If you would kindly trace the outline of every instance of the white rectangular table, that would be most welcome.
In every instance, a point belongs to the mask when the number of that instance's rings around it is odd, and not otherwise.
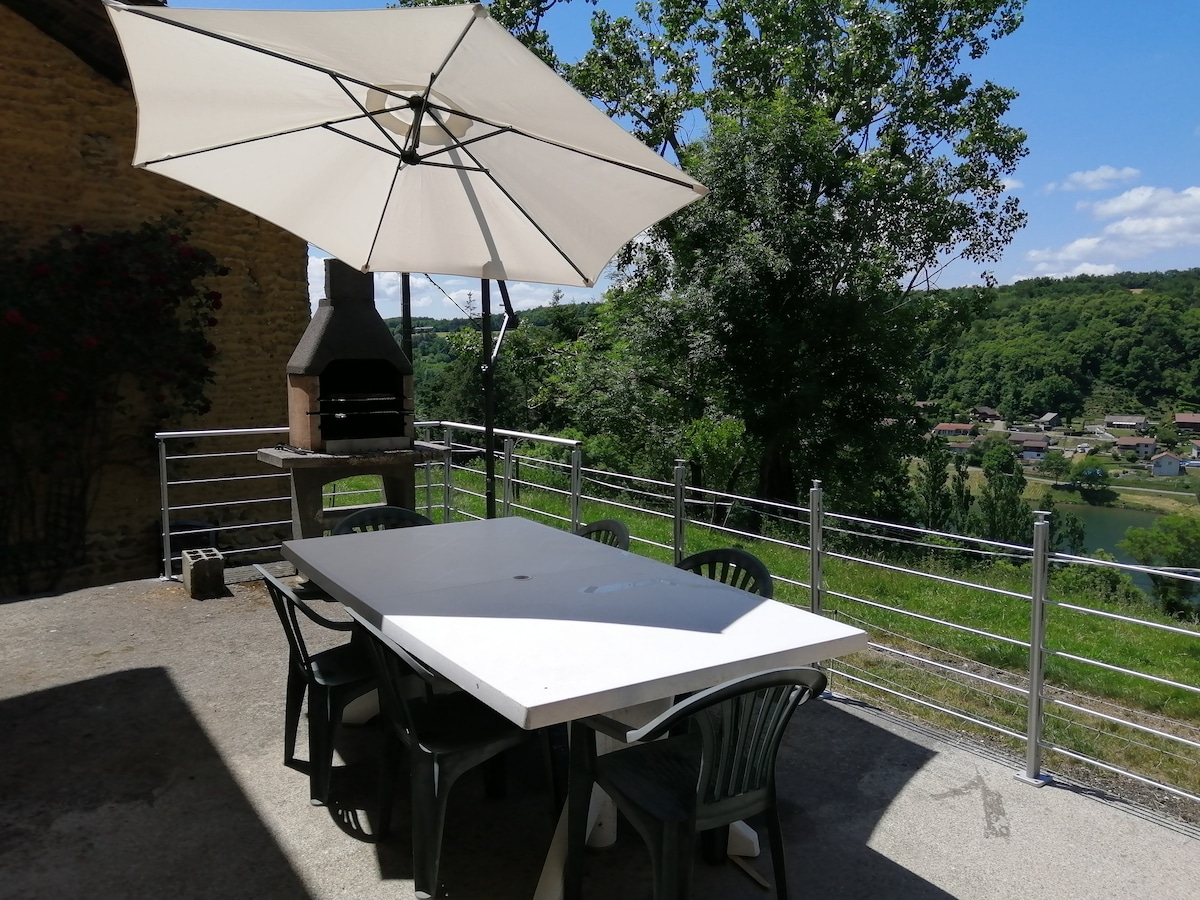
[[[532,729],[667,698],[766,669],[806,664],[866,649],[868,636],[857,628],[745,592],[647,558],[521,518],[505,518],[283,542],[283,555],[301,571],[375,629],[517,724]]]

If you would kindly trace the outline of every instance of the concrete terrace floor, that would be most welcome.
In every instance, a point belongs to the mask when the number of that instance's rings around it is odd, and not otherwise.
[[[0,899],[17,900],[88,898],[312,898],[412,898],[406,795],[400,798],[391,836],[379,845],[372,841],[375,726],[348,729],[335,784],[337,802],[325,809],[309,805],[305,775],[282,766],[282,719],[286,650],[278,621],[261,584],[231,584],[228,596],[200,602],[189,599],[180,584],[150,580],[0,603]],[[1200,897],[1200,837],[1196,829],[1069,785],[1032,788],[1013,778],[1019,762],[985,754],[835,697],[802,709],[793,720],[778,770],[792,897],[903,900],[1155,897],[1160,900]],[[510,760],[507,798],[487,801],[478,772],[464,777],[452,793],[442,869],[443,895],[449,898],[530,898],[554,827],[551,800],[535,743]],[[631,827],[620,826],[615,846],[588,853],[586,897],[650,898],[649,858]],[[695,898],[758,898],[772,895],[736,867],[696,864]],[[765,838],[763,854],[749,865],[770,878]]]

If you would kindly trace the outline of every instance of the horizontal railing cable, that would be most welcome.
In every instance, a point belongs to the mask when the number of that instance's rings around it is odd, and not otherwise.
[[[1200,751],[1200,741],[1196,741],[1135,722],[1131,720],[1109,715],[1094,709],[1077,705],[1052,696],[1047,696],[1043,699],[1048,703],[1101,719],[1101,720],[1133,729],[1153,736],[1180,743]],[[1178,757],[1186,761],[1195,762],[1184,757]],[[1112,736],[1109,732],[1101,733]]]
[[[1150,681],[1157,684],[1182,690],[1193,693],[1200,694],[1200,687],[1145,673],[1119,666],[1061,651],[1046,648],[1046,653],[1052,656],[1100,668],[1106,670]]]
[[[826,595],[856,602],[869,607],[880,609],[908,617],[960,631],[1026,648],[1029,646],[1028,642],[1000,635],[930,616],[918,613],[848,594],[826,589]]]
[[[985,683],[1026,697],[1030,694],[1028,689],[995,679],[989,678],[969,670],[953,666],[903,651],[896,648],[874,642],[869,642],[869,646],[874,650],[903,658],[915,662],[919,662],[922,667],[931,667]]]
[[[1076,605],[1059,601],[1047,600],[1046,605],[1113,620],[1200,639],[1200,632],[1195,630],[1151,621],[1098,609]]]
[[[1200,795],[1190,793],[1181,789],[1102,761],[1092,757],[1049,742],[1043,741],[1041,746],[1056,753],[1116,774],[1121,775],[1179,797],[1200,803]]]
[[[932,573],[918,571],[862,557],[855,557],[845,554],[828,552],[824,554],[829,558],[834,558],[895,572],[910,574],[930,580],[979,590],[1026,601],[1031,599],[1029,595],[1004,589],[953,578]]]
[[[1021,741],[1027,740],[1025,735],[997,724],[968,715],[957,710],[940,705],[897,689],[892,689],[852,674],[846,670],[844,664],[830,665],[830,670],[839,677],[851,680],[915,704],[956,718],[986,729],[991,730]]]

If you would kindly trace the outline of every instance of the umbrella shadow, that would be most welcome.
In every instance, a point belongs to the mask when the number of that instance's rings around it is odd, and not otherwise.
[[[155,897],[209,897],[307,898],[309,893],[162,667],[127,670],[2,700],[0,704],[0,877],[5,898]]]

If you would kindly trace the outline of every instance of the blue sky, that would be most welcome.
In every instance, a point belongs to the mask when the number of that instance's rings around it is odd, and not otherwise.
[[[1021,92],[1006,120],[1027,131],[1029,154],[1018,170],[1010,190],[1021,199],[1030,221],[991,270],[1003,284],[1032,276],[1200,268],[1200,10],[1199,0],[1031,0],[1019,31],[998,43],[972,73]],[[462,315],[443,290],[465,307],[468,292],[478,293],[478,284],[468,279],[434,276],[440,289],[413,275],[414,314],[441,317]],[[571,60],[587,49],[589,6],[578,0],[546,18],[559,55]],[[385,6],[372,0],[170,0],[170,6],[322,9]],[[376,274],[377,303],[385,316],[399,315],[398,275]],[[509,283],[517,309],[548,303],[554,286]],[[940,287],[977,283],[978,271],[964,264],[954,264],[941,276]],[[321,253],[309,254],[313,296],[321,294]],[[565,300],[593,300],[593,292],[565,286]],[[628,0],[600,0],[600,6],[614,10],[629,7]]]

